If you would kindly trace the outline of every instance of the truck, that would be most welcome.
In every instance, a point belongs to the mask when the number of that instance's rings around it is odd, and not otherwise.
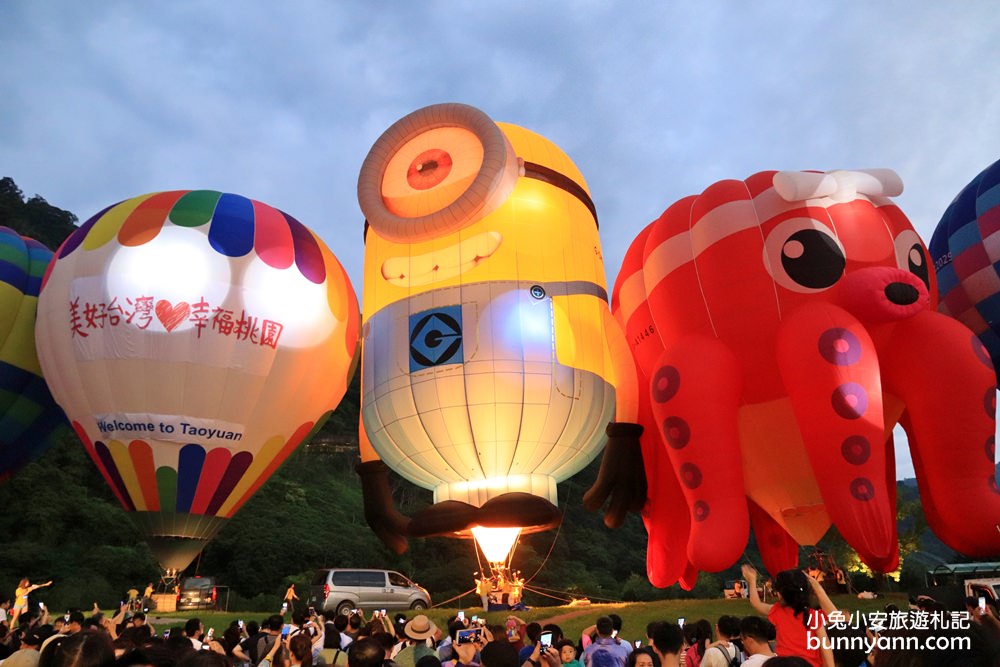
[[[971,563],[941,564],[926,573],[926,588],[919,593],[930,596],[952,609],[963,609],[965,605],[965,598],[984,598],[986,603],[993,606],[995,612],[1000,606],[1000,562],[975,562]]]

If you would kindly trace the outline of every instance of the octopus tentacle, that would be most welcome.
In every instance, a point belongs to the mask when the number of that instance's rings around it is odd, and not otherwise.
[[[722,342],[708,336],[694,335],[681,338],[664,351],[651,378],[652,409],[672,463],[678,475],[691,517],[691,527],[687,550],[689,562],[702,570],[719,571],[731,565],[744,551],[749,535],[749,520],[745,497],[737,418],[740,392],[739,367],[732,353]]]
[[[784,319],[779,330],[777,345],[778,363],[822,498],[832,521],[846,540],[866,563],[874,567],[890,561],[894,550],[895,512],[890,504],[885,482],[884,422],[878,357],[872,339],[859,321],[845,310],[833,304],[818,302],[801,306]]]
[[[698,568],[693,565],[688,563],[679,581],[682,589],[689,591],[693,589],[696,583],[699,572]]]
[[[639,422],[645,426],[641,442],[648,483],[647,500],[642,516],[648,534],[647,551],[647,575],[653,585],[659,587],[670,586],[680,578],[688,565],[687,546],[691,523],[686,501],[679,482],[672,467],[650,406],[648,392],[644,392],[640,401]]]
[[[756,542],[765,567],[773,575],[781,571],[797,567],[799,545],[784,528],[756,503],[747,498],[750,518]]]
[[[902,423],[907,430],[922,503],[930,527],[946,544],[968,556],[988,557],[1000,552],[1000,495],[995,474],[995,439],[996,379],[992,362],[979,339],[960,323],[935,312],[926,311],[912,318],[905,327],[893,329],[882,351],[883,376],[887,391],[899,396],[905,402],[907,419]]]

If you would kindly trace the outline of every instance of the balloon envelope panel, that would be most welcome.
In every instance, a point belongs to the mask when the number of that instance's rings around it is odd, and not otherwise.
[[[42,454],[66,422],[62,412],[55,403],[43,379],[36,352],[34,333],[38,294],[45,269],[52,257],[52,252],[35,240],[21,236],[9,228],[0,226],[0,480]]]
[[[207,541],[339,402],[346,390],[356,350],[359,318],[355,294],[342,267],[322,241],[289,214],[239,195],[208,191],[174,191],[144,195],[111,206],[89,220],[61,247],[43,286],[37,335],[42,366],[50,371],[49,383],[91,456],[125,508],[135,512],[154,544],[166,544],[159,553],[164,567],[183,567],[198,550],[184,540]]]

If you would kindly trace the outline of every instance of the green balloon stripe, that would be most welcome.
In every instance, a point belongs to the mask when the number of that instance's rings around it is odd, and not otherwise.
[[[18,394],[2,388],[0,388],[0,413],[5,413],[9,407],[11,405],[17,400]]]
[[[171,468],[165,466],[157,469],[156,474],[157,485],[161,512],[176,512],[177,485],[177,471]]]
[[[28,264],[26,255],[23,249],[6,244],[0,244],[0,261],[8,262],[27,272]]]
[[[222,195],[222,192],[200,190],[191,192],[181,197],[170,211],[169,218],[171,222],[178,226],[193,227],[201,226],[211,221],[217,204]]]

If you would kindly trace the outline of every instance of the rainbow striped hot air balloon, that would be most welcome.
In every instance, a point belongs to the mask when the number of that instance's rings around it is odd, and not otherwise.
[[[358,303],[345,271],[323,242],[293,217],[258,201],[213,191],[173,191],[144,195],[116,204],[95,215],[65,242],[46,277],[40,301],[37,334],[40,359],[55,399],[63,406],[86,449],[122,504],[135,517],[164,569],[183,569],[209,540],[338,404],[353,372],[359,325]]]
[[[21,236],[12,229],[0,225],[0,480],[5,479],[12,473],[40,455],[51,443],[66,419],[53,400],[42,376],[35,349],[34,330],[38,294],[43,274],[53,253],[36,240]]]

